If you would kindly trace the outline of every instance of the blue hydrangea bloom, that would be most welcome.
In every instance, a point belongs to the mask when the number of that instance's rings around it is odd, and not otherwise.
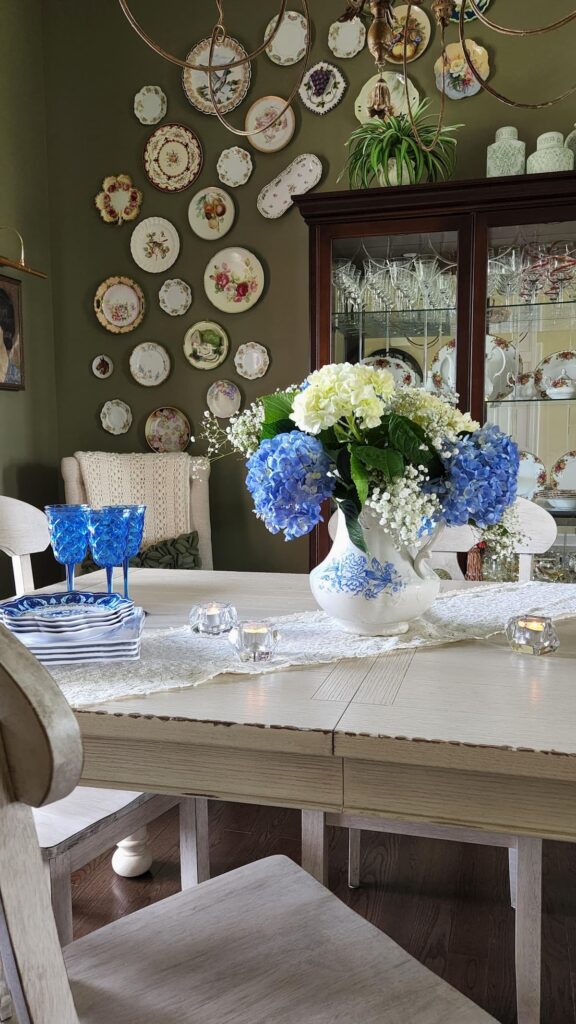
[[[318,439],[295,430],[261,442],[259,447],[247,462],[248,472],[246,482],[254,501],[254,509],[258,518],[262,519],[270,533],[283,532],[287,541],[309,533],[321,520],[321,503],[332,494],[335,484],[334,478],[328,476],[330,461]]]
[[[445,477],[432,487],[440,499],[442,507],[442,518],[449,527],[472,523],[482,528],[498,524],[505,510],[516,499],[519,464],[519,453],[517,445],[496,426],[487,425],[474,432],[459,438],[452,448],[455,453],[444,459]]]

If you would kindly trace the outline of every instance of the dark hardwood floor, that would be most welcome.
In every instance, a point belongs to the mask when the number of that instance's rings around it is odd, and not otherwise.
[[[516,1023],[513,954],[514,911],[510,908],[506,850],[363,832],[362,888],[349,891],[346,882],[347,847],[345,830],[330,831],[330,888],[345,902],[383,930],[407,950],[505,1024]],[[576,848],[568,844],[544,843],[543,996],[542,1024],[576,1024]],[[73,876],[75,938],[112,920],[174,893],[179,887],[177,815],[172,811],[150,826],[155,859],[152,872],[139,879],[125,880],[112,873],[107,854]],[[300,853],[300,829],[298,812],[242,805],[210,803],[210,821],[212,874],[217,874],[266,855],[282,853],[298,861]]]

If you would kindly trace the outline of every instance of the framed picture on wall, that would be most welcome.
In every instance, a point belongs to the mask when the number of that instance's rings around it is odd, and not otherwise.
[[[23,341],[21,293],[21,281],[0,275],[0,389],[24,389]]]

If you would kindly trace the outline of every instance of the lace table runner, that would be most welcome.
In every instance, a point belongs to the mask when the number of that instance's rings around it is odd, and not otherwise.
[[[399,637],[362,637],[344,633],[322,612],[305,612],[276,618],[274,622],[281,631],[281,640],[274,661],[265,663],[241,663],[226,637],[208,638],[192,633],[188,627],[148,628],[143,633],[140,662],[83,664],[51,667],[51,671],[71,705],[78,708],[115,699],[199,685],[225,673],[259,674],[289,667],[335,662],[341,659],[371,657],[402,649],[437,645],[469,639],[483,639],[502,631],[510,617],[521,613],[545,614],[557,619],[576,616],[576,585],[531,582],[481,587],[477,589],[453,591],[441,595],[426,615],[412,623],[409,631]]]

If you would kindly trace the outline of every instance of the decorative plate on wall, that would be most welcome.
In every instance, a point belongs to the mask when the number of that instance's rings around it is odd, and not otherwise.
[[[152,125],[157,123],[165,116],[167,109],[167,99],[165,94],[159,86],[153,85],[148,85],[141,88],[134,98],[134,111],[135,115],[140,122],[145,125]]]
[[[292,107],[288,107],[280,117],[276,116],[285,108],[286,101],[280,97],[274,96],[265,96],[255,101],[251,106],[246,114],[244,127],[246,131],[258,132],[247,137],[249,142],[256,149],[262,152],[275,152],[281,150],[290,142],[295,130],[295,116]]]
[[[249,61],[237,67],[225,69],[221,72],[213,72],[213,89],[220,112],[224,114],[234,110],[243,100],[248,90],[251,76],[251,65]],[[203,114],[215,115],[214,105],[211,100],[208,73],[201,71],[194,71],[189,68],[184,68],[182,77],[184,91],[190,103]],[[224,64],[239,59],[246,59],[248,55],[245,50],[236,39],[226,36],[222,42],[216,45],[213,56],[213,64]],[[202,66],[207,66],[209,62],[211,39],[206,37],[187,54],[186,61]]]
[[[389,89],[393,116],[397,116],[402,113],[407,113],[407,109],[403,74],[396,72],[383,72],[382,77]],[[358,95],[354,105],[354,110],[356,117],[362,124],[370,119],[368,111],[368,99],[381,75],[376,74],[365,83]],[[415,108],[419,101],[420,95],[413,83],[408,78],[408,89],[411,109]]]
[[[103,220],[107,223],[121,224],[125,221],[134,220],[139,214],[143,197],[141,191],[134,186],[129,175],[124,174],[116,176],[107,176],[102,183],[102,190],[95,198],[95,204]]]
[[[152,450],[159,453],[185,451],[191,441],[191,432],[189,420],[181,410],[173,407],[161,407],[156,409],[148,416],[145,426],[145,439]]]
[[[114,435],[120,435],[126,433],[129,429],[132,423],[132,412],[130,406],[118,399],[113,399],[105,403],[100,413],[100,417],[103,428],[108,432]]]
[[[406,56],[407,64],[419,58],[429,45],[431,34],[431,26],[426,11],[412,7],[407,31],[406,29],[408,10],[407,4],[393,8],[393,39],[390,46],[386,51],[386,58],[387,62],[403,66],[404,38],[406,34]]]
[[[275,219],[283,215],[293,204],[293,195],[302,194],[310,190],[320,181],[322,174],[322,164],[319,158],[313,154],[301,154],[292,161],[275,179],[264,186],[257,198],[257,208],[264,217],[271,219]]]
[[[186,282],[181,279],[168,279],[162,285],[159,292],[159,303],[162,310],[172,316],[178,316],[186,313],[192,302],[192,292],[190,287]]]
[[[220,181],[230,187],[237,187],[246,183],[249,179],[253,170],[253,163],[250,153],[246,150],[238,146],[234,146],[226,149],[221,152],[217,164],[217,171]]]
[[[216,368],[224,362],[229,352],[229,339],[223,328],[218,323],[207,321],[199,321],[187,330],[183,345],[184,354],[191,365],[200,370],[208,370]]]
[[[236,384],[227,380],[218,380],[213,383],[208,390],[206,398],[207,405],[210,411],[218,418],[229,418],[239,411],[242,399],[240,391]]]
[[[345,59],[352,58],[362,50],[365,44],[366,36],[366,29],[361,19],[356,16],[345,22],[336,21],[330,25],[328,36],[328,47],[337,58]]]
[[[323,61],[316,64],[306,72],[299,89],[299,96],[307,109],[317,114],[323,115],[334,109],[344,96],[348,84],[342,73],[335,65]]]
[[[113,360],[106,354],[100,354],[93,359],[91,365],[92,373],[99,379],[106,379],[112,375],[114,368]]]
[[[268,369],[270,361],[268,350],[261,344],[254,342],[248,342],[239,346],[234,357],[234,361],[238,374],[244,378],[250,380],[257,379],[265,375]]]
[[[209,186],[202,189],[193,196],[188,208],[188,216],[190,225],[195,234],[204,239],[211,240],[217,239],[225,235],[230,229],[234,221],[235,213],[235,204],[229,194],[216,186]]]
[[[109,331],[113,333],[127,333],[135,329],[143,320],[145,309],[145,302],[143,293],[139,285],[130,278],[123,276],[115,276],[107,279],[99,285],[94,298],[94,308],[98,321]]]
[[[130,246],[132,257],[139,267],[151,273],[161,273],[173,265],[177,258],[180,250],[180,240],[176,229],[170,221],[159,217],[149,217],[139,223],[132,232]]]
[[[459,22],[461,8],[463,0],[455,0],[456,5],[456,9],[452,15],[450,20],[453,22]],[[478,17],[471,7],[467,2],[465,12],[465,21],[471,21]],[[491,3],[491,0],[476,0],[476,5],[482,14],[485,12]]]
[[[156,129],[149,138],[144,151],[144,167],[150,182],[158,189],[165,192],[179,192],[189,187],[196,179],[201,171],[203,160],[202,148],[199,139],[191,129],[179,124],[167,124]]]
[[[442,91],[443,78],[446,96],[451,99],[458,100],[475,95],[480,91],[481,87],[467,65],[461,43],[449,43],[435,63],[434,70],[437,88]],[[487,50],[471,39],[467,39],[466,44],[469,55],[476,70],[484,81],[489,77],[490,69]]]
[[[171,362],[169,354],[163,346],[154,342],[144,342],[134,347],[130,356],[129,365],[132,376],[139,384],[149,387],[156,386],[164,382],[170,374]]]
[[[299,12],[291,10],[285,10],[280,28],[272,41],[266,48],[266,53],[273,62],[279,65],[286,66],[296,63],[305,56],[307,41],[307,22],[303,15]],[[278,14],[267,25],[264,35],[264,39],[268,38],[273,31],[278,19]]]
[[[204,287],[209,300],[219,309],[229,313],[240,313],[256,304],[262,294],[264,287],[264,273],[262,265],[255,255],[243,247],[222,249],[208,262],[204,275]]]

